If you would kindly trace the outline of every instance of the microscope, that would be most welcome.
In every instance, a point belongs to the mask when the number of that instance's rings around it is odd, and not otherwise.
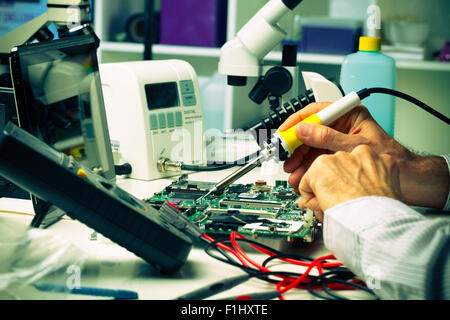
[[[271,66],[264,65],[264,58],[272,49],[280,44],[287,34],[279,25],[280,19],[298,6],[303,0],[271,0],[260,9],[240,30],[235,37],[222,46],[219,64],[219,73],[226,75],[228,85],[235,87],[246,87],[248,78],[257,78],[256,84],[250,90],[248,96],[253,102],[260,104],[268,97],[271,111],[262,118],[253,119],[249,114],[250,125],[244,125],[243,129],[252,133],[261,149],[260,153],[240,168],[215,185],[204,197],[220,191],[225,187],[244,175],[267,159],[277,155],[279,160],[285,160],[292,152],[292,146],[297,147],[294,135],[284,137],[277,133],[278,127],[291,115],[312,102],[335,102],[343,97],[343,92],[338,86],[321,75],[314,72],[302,72],[302,76],[308,91],[303,95],[298,95],[298,87],[299,69],[297,65],[297,46],[284,45],[281,66]],[[239,109],[246,109],[243,105]]]
[[[338,86],[321,75],[313,72],[301,72],[307,90],[304,95],[299,95],[299,85],[300,71],[297,61],[297,46],[289,44],[283,46],[281,66],[264,65],[264,57],[274,48],[280,45],[287,34],[282,28],[279,23],[282,18],[298,6],[303,0],[270,0],[239,30],[235,37],[222,46],[218,69],[220,73],[227,76],[227,82],[233,92],[239,95],[239,111],[232,105],[233,112],[239,112],[239,116],[235,115],[231,125],[237,128],[251,131],[260,145],[271,136],[270,130],[275,130],[289,116],[308,104],[317,101],[335,101],[342,97],[343,93]],[[267,98],[270,108],[267,114],[260,115],[252,102],[261,105]],[[248,97],[250,101],[240,94],[243,90],[249,92]],[[233,105],[237,101],[233,99]]]
[[[264,58],[272,49],[280,45],[287,34],[280,26],[279,21],[287,14],[296,8],[303,0],[270,0],[239,30],[235,37],[224,44],[221,49],[218,71],[227,77],[227,90],[231,90],[231,102],[225,111],[230,113],[229,118],[228,129],[241,129],[245,132],[251,134],[260,148],[264,150],[264,144],[269,143],[273,134],[284,121],[291,115],[312,102],[328,101],[333,103],[344,95],[338,86],[321,75],[314,72],[301,72],[307,91],[303,94],[299,94],[299,87],[300,69],[297,63],[297,46],[287,44],[283,46],[282,65],[264,65]],[[169,160],[159,165],[158,171],[183,171],[183,163]],[[254,154],[239,160],[234,163],[248,162],[247,158],[254,156]],[[260,106],[264,101],[268,101],[270,109]]]

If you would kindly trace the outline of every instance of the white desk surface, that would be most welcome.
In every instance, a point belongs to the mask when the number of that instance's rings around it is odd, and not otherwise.
[[[100,235],[96,240],[90,240],[90,236],[93,230],[75,220],[66,218],[47,228],[48,232],[53,233],[76,245],[88,255],[81,277],[81,286],[91,286],[114,289],[124,289],[138,292],[140,299],[163,300],[175,298],[183,294],[228,277],[243,274],[243,271],[209,257],[202,248],[194,247],[189,255],[187,263],[176,273],[169,275],[162,275],[158,273],[147,263],[130,252]],[[0,226],[3,221],[15,222],[25,228],[32,220],[33,209],[30,200],[22,200],[3,198],[0,201]],[[119,178],[117,182],[119,186],[139,198],[146,198],[161,190],[173,181],[175,177],[151,181],[141,181]],[[269,163],[261,168],[257,168],[235,183],[249,183],[262,178],[272,185],[274,180],[288,178],[279,165]],[[273,291],[275,286],[256,279],[252,279],[247,282],[210,298],[217,299],[256,292]],[[266,243],[274,248],[303,254],[312,257],[319,257],[330,253],[323,245],[322,238],[317,240],[305,248],[295,248],[285,244]],[[222,170],[224,171],[194,173],[189,175],[189,179],[201,181],[212,181],[217,182],[234,169]],[[304,290],[292,290],[284,295],[286,299],[318,299]],[[42,295],[32,287],[27,287],[20,291],[18,298],[23,299],[41,299]],[[353,299],[363,299],[372,298],[369,294],[359,291],[347,291],[339,293]],[[48,293],[44,298],[57,299],[92,299],[88,296],[82,296],[53,294],[49,297]],[[261,263],[268,256],[253,252],[249,255]],[[302,272],[302,267],[287,266],[288,270]]]

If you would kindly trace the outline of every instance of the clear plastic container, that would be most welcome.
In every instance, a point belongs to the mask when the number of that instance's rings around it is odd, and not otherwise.
[[[377,87],[381,87],[395,89],[396,81],[396,68],[394,59],[380,52],[381,38],[377,37],[360,37],[359,51],[345,57],[341,68],[340,83],[343,89],[346,94],[366,88]],[[374,118],[389,135],[394,136],[395,104],[395,97],[383,94],[373,94],[361,102],[366,106]]]
[[[224,120],[225,98],[225,86],[226,80],[225,76],[218,73],[215,73],[208,81],[201,85],[200,88],[202,104],[203,108],[204,124],[205,131],[215,130],[224,131]]]

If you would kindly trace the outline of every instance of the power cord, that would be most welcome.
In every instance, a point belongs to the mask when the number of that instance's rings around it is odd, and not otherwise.
[[[378,93],[392,95],[412,103],[446,123],[450,125],[450,119],[444,115],[437,111],[432,108],[423,102],[405,93],[395,90],[387,88],[377,87],[371,88],[366,88],[359,91],[357,93],[361,100],[362,100],[374,93]]]
[[[260,133],[262,129],[268,131],[276,128],[280,125],[291,115],[305,107],[307,105],[315,101],[313,93],[309,90],[305,94],[298,97],[271,111],[267,117],[250,126],[245,128],[246,131],[252,132],[260,145],[262,144]],[[227,169],[239,165],[244,165],[250,160],[259,155],[259,151],[239,160],[230,163],[222,164],[209,164],[205,166],[188,165],[181,162],[174,162],[166,158],[162,165],[158,163],[158,168],[161,172],[170,171],[215,171]],[[375,93],[388,94],[405,100],[414,104],[447,124],[450,124],[450,119],[421,101],[405,93],[393,89],[378,87],[361,89],[357,94],[362,100]],[[265,141],[270,142],[270,136],[268,133]]]

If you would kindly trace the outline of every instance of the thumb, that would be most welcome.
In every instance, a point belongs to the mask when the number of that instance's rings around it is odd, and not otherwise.
[[[300,122],[296,127],[295,131],[297,138],[301,140],[305,144],[312,147],[320,149],[324,149],[332,151],[344,151],[351,152],[355,146],[358,145],[357,137],[350,135],[342,133],[327,126],[312,123],[304,122]]]

